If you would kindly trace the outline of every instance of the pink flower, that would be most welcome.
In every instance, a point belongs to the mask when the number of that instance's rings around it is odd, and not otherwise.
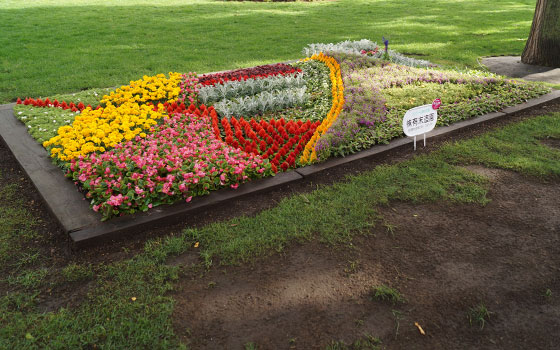
[[[116,196],[111,196],[107,202],[107,204],[108,204],[112,206],[117,206],[121,205],[124,199],[121,193]]]
[[[91,154],[80,160],[75,175],[72,171],[67,175],[90,185],[86,197],[91,198],[92,204],[98,210],[108,205],[113,207],[110,215],[137,210],[147,201],[148,208],[154,207],[152,202],[169,203],[182,199],[188,202],[192,200],[192,196],[185,197],[189,190],[198,193],[215,190],[222,186],[237,188],[240,182],[261,177],[265,170],[270,167],[268,160],[229,146],[215,137],[209,116],[199,116],[187,113],[169,116],[163,120],[163,124],[154,126],[145,138],[138,138],[115,146],[112,150],[99,154]],[[130,189],[134,189],[134,193],[144,199],[140,202],[128,200],[124,197]],[[120,207],[123,202],[127,204],[124,209]]]

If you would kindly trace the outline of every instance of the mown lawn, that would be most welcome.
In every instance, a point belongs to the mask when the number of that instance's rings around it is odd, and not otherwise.
[[[99,1],[40,0],[28,2],[5,0],[0,5],[0,103],[14,102],[17,97],[38,97],[90,88],[113,87],[144,76],[173,71],[184,72],[195,71],[200,73],[301,58],[304,45],[315,42],[336,42],[348,39],[357,40],[365,38],[380,42],[382,36],[388,37],[392,49],[441,64],[464,67],[478,67],[477,57],[493,55],[520,55],[531,25],[535,2],[531,0],[512,1],[500,0],[490,2],[477,0],[453,1],[438,0],[427,2],[420,0],[393,1],[379,0],[346,0],[315,2],[275,3],[235,2],[204,0],[177,1],[117,0]]]
[[[479,164],[512,170],[541,178],[558,178],[560,174],[560,151],[541,144],[540,139],[560,138],[560,112],[525,121],[469,140],[443,146],[440,150],[394,165],[377,167],[373,170],[312,192],[285,198],[276,206],[251,217],[241,217],[196,228],[186,229],[181,233],[147,241],[143,250],[129,259],[113,263],[79,264],[55,264],[43,250],[37,248],[37,242],[48,245],[40,235],[40,226],[32,220],[15,186],[7,185],[0,190],[0,200],[8,205],[0,206],[0,247],[3,270],[0,288],[4,291],[0,301],[0,348],[15,349],[99,348],[104,349],[165,349],[183,347],[174,336],[171,320],[174,300],[166,295],[178,278],[179,267],[167,265],[168,258],[190,250],[197,250],[203,262],[195,269],[209,268],[217,261],[226,265],[248,262],[284,249],[291,242],[317,238],[329,246],[350,241],[353,236],[367,231],[379,218],[376,208],[393,200],[410,201],[417,203],[442,201],[484,205],[487,201],[488,180],[455,165]],[[89,292],[78,306],[43,312],[44,300],[53,291],[66,290],[65,285],[78,286],[90,285]]]
[[[444,201],[484,205],[487,201],[488,180],[454,165],[479,164],[513,170],[541,178],[560,177],[560,153],[539,143],[539,138],[560,138],[560,113],[526,121],[474,139],[444,146],[441,150],[397,165],[384,166],[334,185],[284,199],[277,206],[251,217],[241,217],[147,241],[144,249],[129,258],[115,262],[74,263],[72,258],[52,260],[53,242],[43,236],[43,223],[33,217],[26,203],[30,198],[20,192],[25,191],[0,172],[0,334],[0,349],[90,348],[95,349],[161,349],[186,348],[175,337],[171,322],[174,301],[167,293],[179,277],[178,267],[168,265],[168,258],[196,248],[203,261],[197,268],[203,270],[215,264],[238,264],[274,253],[294,241],[316,238],[328,245],[346,242],[379,220],[376,207],[392,200],[421,202]],[[43,0],[25,2],[8,0],[0,3],[0,103],[12,102],[19,96],[45,96],[90,88],[115,86],[148,75],[171,71],[188,72],[205,72],[300,58],[302,49],[307,43],[367,38],[380,41],[382,35],[388,36],[394,49],[444,65],[476,67],[479,56],[521,53],[531,22],[535,1],[381,1],[347,0],[306,3],[263,3],[198,0],[184,1],[89,1]],[[72,307],[50,310],[44,305],[52,293],[72,289],[88,289],[81,302]],[[265,222],[269,230],[261,231]]]

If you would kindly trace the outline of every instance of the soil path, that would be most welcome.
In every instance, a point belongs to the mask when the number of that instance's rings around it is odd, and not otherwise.
[[[543,182],[501,170],[472,167],[470,169],[490,177],[492,182],[489,196],[493,201],[486,206],[439,203],[416,205],[398,202],[381,209],[384,220],[366,236],[358,238],[344,247],[330,248],[315,242],[288,247],[285,253],[258,262],[251,266],[216,268],[203,277],[184,278],[173,295],[176,300],[174,325],[178,334],[195,349],[242,349],[247,342],[254,342],[262,349],[323,349],[334,339],[351,343],[365,334],[380,337],[387,349],[555,349],[560,342],[560,236],[560,181]],[[397,305],[371,300],[371,286],[385,284],[399,290],[408,300]],[[482,302],[493,313],[483,329],[469,323],[468,310]],[[420,334],[413,322],[418,322],[426,332],[426,337]],[[547,288],[554,292],[551,297],[544,296]],[[185,263],[180,256],[174,263]],[[389,233],[388,226],[394,226],[393,232]]]

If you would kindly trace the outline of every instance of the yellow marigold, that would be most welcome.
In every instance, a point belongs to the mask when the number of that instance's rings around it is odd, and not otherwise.
[[[129,102],[116,106],[110,103],[104,108],[93,110],[89,108],[84,109],[80,115],[76,116],[72,126],[65,126],[60,128],[56,136],[43,143],[44,148],[50,147],[51,157],[66,161],[97,151],[103,152],[113,147],[118,143],[124,140],[131,140],[137,135],[145,136],[145,131],[157,124],[157,120],[165,116],[165,109],[163,105],[159,104],[154,112],[154,106]]]
[[[323,62],[329,67],[330,71],[329,75],[332,85],[331,92],[333,96],[332,100],[333,102],[332,106],[326,117],[322,122],[306,145],[302,154],[299,160],[301,164],[311,163],[317,159],[315,148],[316,144],[321,136],[327,131],[338,117],[344,104],[343,86],[340,66],[335,59],[322,53],[321,52],[303,60],[306,61],[313,59]]]
[[[129,85],[122,86],[109,94],[104,96],[100,103],[107,104],[120,105],[129,102],[146,103],[150,102],[156,104],[160,102],[170,101],[172,102],[176,99],[180,92],[179,84],[182,76],[181,73],[169,72],[169,79],[163,74],[159,74],[155,76],[145,76],[141,79],[136,81],[130,81]]]

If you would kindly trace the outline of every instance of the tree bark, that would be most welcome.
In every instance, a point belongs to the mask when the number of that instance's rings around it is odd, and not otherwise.
[[[555,67],[560,67],[560,0],[538,0],[536,6],[535,12],[530,33],[525,47],[521,56],[521,62],[528,64]]]

